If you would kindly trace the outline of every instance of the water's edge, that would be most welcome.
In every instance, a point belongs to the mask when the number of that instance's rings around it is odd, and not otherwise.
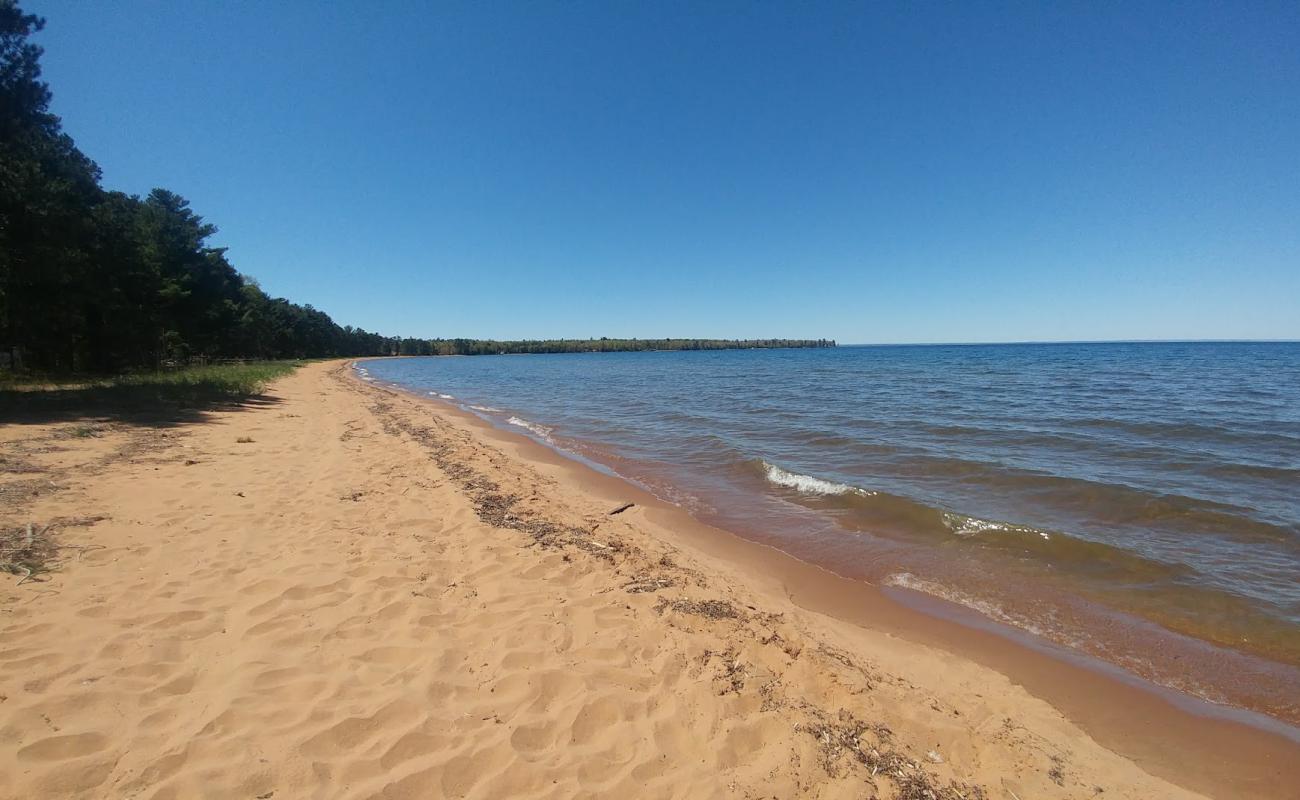
[[[1049,703],[1100,744],[1134,760],[1146,771],[1209,796],[1233,796],[1233,778],[1223,772],[1227,764],[1254,778],[1277,774],[1277,767],[1300,758],[1300,729],[1261,714],[1213,704],[1151,683],[1112,665],[1066,651],[927,596],[918,595],[916,604],[876,587],[843,578],[732,531],[723,530],[695,520],[685,509],[664,501],[640,487],[537,440],[515,426],[494,423],[449,402],[398,386],[382,385],[427,406],[434,413],[458,420],[511,455],[559,477],[589,496],[612,503],[637,500],[653,530],[685,548],[722,561],[766,583],[807,611],[954,653],[1001,672],[1032,695]]]
[[[686,503],[684,509],[705,524],[725,529],[847,578],[881,586],[896,600],[932,614],[935,609],[965,625],[990,626],[1005,638],[1054,651],[1057,658],[1092,660],[1094,669],[1117,670],[1119,674],[1206,701],[1222,711],[1240,710],[1250,724],[1294,737],[1300,710],[1295,704],[1300,673],[1292,666],[1178,631],[1177,620],[1148,619],[1080,597],[1061,602],[1050,629],[1010,607],[991,602],[924,572],[910,570],[898,544],[887,537],[865,546],[862,535],[845,541],[860,552],[873,553],[872,568],[856,568],[851,558],[840,558],[820,540],[821,553],[801,540],[727,514]],[[425,400],[440,401],[501,430],[523,435],[564,457],[631,483],[669,503],[681,506],[677,475],[653,474],[605,445],[558,435],[548,424],[524,418],[512,410],[460,400],[447,393],[382,381]],[[778,491],[777,501],[821,513],[829,509],[841,517],[852,513],[855,526],[890,520],[890,515],[910,514],[909,523],[933,511],[908,507],[908,501],[886,497],[883,504],[877,493],[789,470],[770,462],[756,462],[747,467]],[[945,514],[934,517],[934,524],[959,533],[988,536],[993,525],[982,519]],[[1134,557],[1093,545],[1082,555],[1110,563]],[[1043,546],[1079,546],[1067,536],[1030,530]],[[362,379],[376,380],[367,370],[368,361],[359,365]],[[644,480],[647,474],[663,480]],[[1015,545],[1023,549],[1024,536]],[[1100,635],[1082,635],[1095,629]]]

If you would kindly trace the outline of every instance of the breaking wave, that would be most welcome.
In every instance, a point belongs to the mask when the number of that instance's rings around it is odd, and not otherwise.
[[[833,495],[856,494],[863,496],[873,496],[875,492],[810,476],[788,471],[766,461],[761,462],[767,480],[773,484],[809,494],[820,495]]]
[[[549,440],[552,428],[532,422],[516,416],[512,416],[507,419],[508,424],[521,427],[542,438]]]

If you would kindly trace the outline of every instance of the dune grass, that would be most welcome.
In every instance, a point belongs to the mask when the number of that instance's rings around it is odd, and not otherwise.
[[[259,394],[270,382],[291,373],[301,362],[275,361],[189,367],[174,370],[123,375],[113,380],[117,385],[142,388],[151,387],[171,392],[194,393],[205,395],[249,396]]]
[[[288,374],[303,363],[299,361],[260,361],[214,365],[193,366],[153,371],[132,372],[109,376],[63,375],[28,375],[0,372],[0,391],[90,390],[123,387],[145,388],[154,387],[164,391],[180,389],[235,396],[257,394],[271,381]]]
[[[229,403],[250,402],[259,397],[269,383],[290,373],[304,362],[298,361],[263,361],[187,367],[109,376],[0,376],[0,419],[8,413],[19,416],[54,414],[76,414],[83,411],[128,412],[146,412],[168,408],[202,408]]]

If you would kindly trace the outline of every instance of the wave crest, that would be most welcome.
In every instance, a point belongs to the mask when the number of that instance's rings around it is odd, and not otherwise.
[[[512,416],[507,419],[508,424],[524,428],[529,431],[549,441],[552,428],[532,422],[516,416]]]
[[[951,512],[943,512],[942,519],[943,525],[958,536],[970,537],[985,533],[1002,533],[1035,534],[1045,540],[1050,540],[1050,536],[1047,532],[1031,527],[978,518]]]
[[[807,475],[791,472],[763,460],[762,465],[767,480],[773,484],[808,494],[825,495],[838,495],[855,494],[861,496],[875,496],[875,492]]]

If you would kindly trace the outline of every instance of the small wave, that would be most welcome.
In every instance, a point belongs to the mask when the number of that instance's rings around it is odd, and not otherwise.
[[[884,581],[885,585],[923,593],[968,608],[996,621],[1021,629],[1038,636],[1045,636],[1044,629],[1022,617],[1008,613],[1003,607],[990,601],[984,600],[936,582],[921,579],[909,572],[890,574]]]
[[[455,398],[451,395],[437,392],[433,391],[429,391],[428,394],[430,396],[435,396],[441,399],[448,400],[454,399]]]
[[[509,424],[524,428],[541,437],[549,440],[552,429],[548,427],[534,423],[516,416],[510,416],[507,421]]]
[[[468,407],[473,410],[485,413],[500,413],[501,409],[488,406],[476,405],[471,404]]]
[[[1050,540],[1050,536],[1047,532],[1030,527],[983,519],[945,511],[942,516],[943,524],[956,535],[965,537],[974,536],[984,533],[993,532],[1036,534],[1045,540]]]
[[[856,494],[862,496],[874,496],[875,492],[864,490],[859,488],[785,470],[764,460],[762,464],[767,480],[771,483],[805,493],[820,495],[835,495]]]

